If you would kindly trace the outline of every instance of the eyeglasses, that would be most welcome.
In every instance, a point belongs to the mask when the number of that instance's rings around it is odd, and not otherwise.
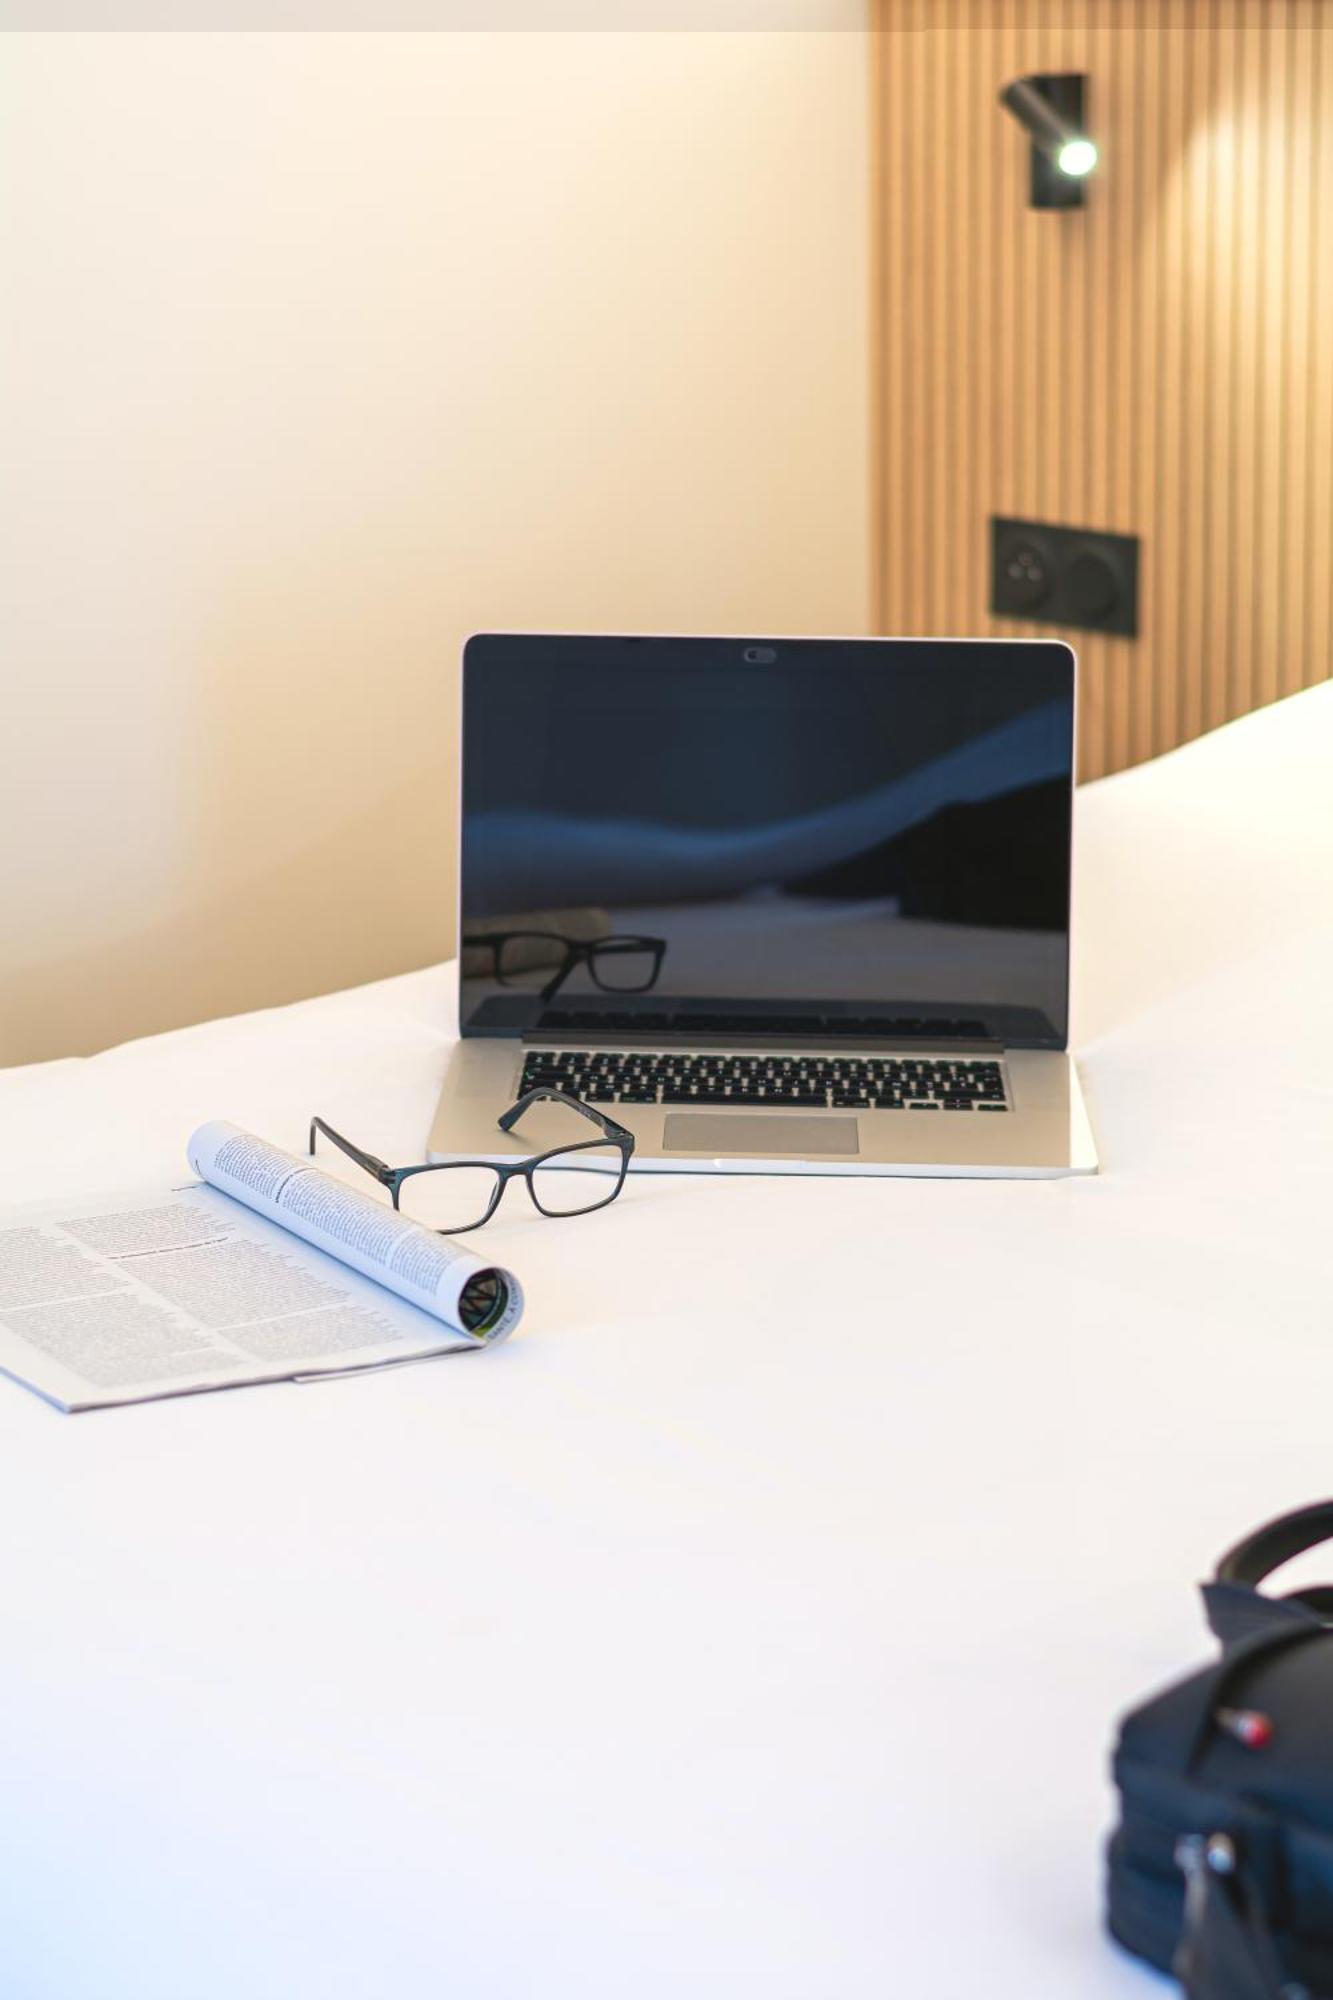
[[[561,1104],[597,1125],[603,1137],[559,1147],[517,1162],[453,1161],[394,1168],[355,1145],[318,1116],[310,1120],[309,1153],[314,1156],[318,1132],[389,1190],[394,1209],[438,1233],[457,1234],[482,1226],[493,1216],[511,1179],[523,1178],[537,1211],[550,1218],[587,1213],[610,1204],[622,1189],[635,1143],[633,1134],[598,1110],[559,1090],[539,1086],[526,1093],[496,1121],[508,1133],[539,1100]]]
[[[636,993],[650,990],[659,978],[667,941],[656,937],[625,934],[584,941],[552,932],[517,930],[464,936],[461,943],[466,951],[490,951],[492,976],[502,985],[538,988],[541,1000],[549,1002],[577,967],[585,964],[596,987],[610,993]]]

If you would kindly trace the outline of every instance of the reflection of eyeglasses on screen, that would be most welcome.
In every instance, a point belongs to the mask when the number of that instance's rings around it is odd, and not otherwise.
[[[665,940],[648,936],[616,935],[592,941],[577,940],[552,932],[518,930],[465,936],[461,942],[468,951],[490,951],[492,976],[502,985],[537,990],[542,1001],[549,1001],[579,965],[585,965],[596,987],[608,993],[637,993],[649,990],[658,980],[666,947]]]

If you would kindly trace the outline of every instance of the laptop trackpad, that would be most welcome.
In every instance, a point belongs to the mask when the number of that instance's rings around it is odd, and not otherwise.
[[[859,1154],[857,1119],[794,1115],[693,1112],[686,1111],[669,1113],[664,1122],[663,1150],[746,1155],[783,1154],[803,1156],[818,1154]]]

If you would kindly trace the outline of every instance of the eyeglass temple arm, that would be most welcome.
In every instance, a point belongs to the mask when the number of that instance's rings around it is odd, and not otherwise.
[[[543,1101],[559,1103],[581,1114],[596,1124],[607,1136],[634,1144],[633,1136],[628,1130],[594,1107],[571,1095],[556,1088],[539,1086],[528,1091],[507,1111],[497,1121],[499,1128],[508,1133],[534,1104]]]
[[[582,961],[578,952],[572,946],[572,941],[562,940],[566,946],[567,955],[565,962],[549,981],[541,989],[538,996],[543,1004],[547,1004],[558,992],[578,964]]]
[[[315,1131],[321,1132],[350,1158],[383,1183],[388,1184],[393,1178],[394,1170],[376,1156],[360,1149],[320,1118],[313,1117],[310,1124],[308,1151],[312,1157],[315,1152]]]

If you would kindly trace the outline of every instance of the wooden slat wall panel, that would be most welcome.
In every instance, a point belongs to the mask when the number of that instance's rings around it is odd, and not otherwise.
[[[1081,774],[1091,777],[1158,753],[1246,710],[1333,674],[1333,0],[878,0],[876,46],[877,629],[900,633],[1049,634],[1051,627],[994,618],[988,611],[988,516],[1006,512],[1140,534],[1144,543],[1138,640],[1070,633],[1082,661]],[[1046,68],[1088,72],[1090,123],[1103,157],[1084,212],[1037,215],[1026,206],[1027,140],[995,100],[1005,80]]]

